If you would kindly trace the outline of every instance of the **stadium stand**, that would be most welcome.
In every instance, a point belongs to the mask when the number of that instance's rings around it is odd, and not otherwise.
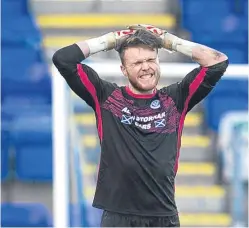
[[[31,204],[21,203],[5,203],[1,205],[2,212],[1,217],[1,226],[4,227],[51,227],[52,223],[51,222],[51,216],[43,205],[39,204],[29,203]]]
[[[230,80],[220,80],[219,84],[205,100],[204,104],[205,112],[205,121],[210,129],[217,132],[220,122],[225,113],[232,111],[244,111],[248,110],[248,79],[242,79],[240,80],[232,79]]]
[[[191,33],[192,40],[204,44],[222,51],[227,54],[231,63],[248,63],[248,0],[222,0],[218,1],[210,0],[212,1],[185,0],[181,0],[182,26]]]
[[[68,44],[131,24],[140,22],[159,26],[179,35],[218,49],[228,54],[231,63],[248,63],[248,0],[193,0],[109,1],[91,0],[87,1],[21,0],[2,0],[2,29],[1,46],[2,50],[1,125],[1,185],[2,189],[1,220],[1,225],[7,227],[14,226],[33,227],[40,226],[44,227],[51,226],[53,218],[52,209],[52,139],[51,110],[52,100],[50,75],[45,57],[51,61],[51,57],[55,50]],[[194,109],[186,118],[182,142],[181,157],[177,180],[176,196],[180,212],[182,226],[216,226],[223,227],[230,226],[232,222],[230,207],[230,194],[227,188],[216,179],[219,170],[213,137],[208,130],[203,132],[203,125],[217,137],[219,126],[224,114],[230,111],[236,110],[247,111],[248,107],[248,80],[233,80],[222,80],[217,87],[204,102]],[[96,123],[92,110],[74,94],[71,94],[74,106],[74,119],[81,137],[80,143],[85,152],[84,156],[86,164],[82,165],[83,174],[87,182],[83,193],[87,201],[87,213],[90,226],[99,226],[100,211],[92,208],[91,203],[95,189],[95,183],[100,151],[95,127]],[[189,60],[178,54],[170,55],[166,53],[160,53],[162,62],[188,62]],[[113,60],[117,58],[116,52],[105,52],[90,58],[89,62],[107,58]],[[75,205],[70,205],[70,220],[77,216]],[[161,83],[165,85],[171,83],[170,79],[166,79]]]
[[[2,0],[2,32],[1,41],[2,59],[1,116],[1,125],[2,123],[1,136],[2,141],[1,148],[1,167],[2,177],[1,186],[2,190],[1,207],[1,225],[6,227],[17,226],[22,226],[26,227],[35,226],[51,226],[52,194],[52,153],[51,122],[51,109],[52,105],[51,90],[51,82],[47,64],[43,59],[43,51],[40,46],[42,38],[40,32],[29,10],[28,1],[22,0]]]

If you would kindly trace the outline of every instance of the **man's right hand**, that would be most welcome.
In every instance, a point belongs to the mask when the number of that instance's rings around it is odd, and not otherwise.
[[[107,38],[107,47],[106,51],[113,49],[118,50],[123,41],[127,39],[130,35],[135,33],[137,31],[132,29],[126,29],[128,30],[123,30],[112,32],[109,33],[105,35]]]

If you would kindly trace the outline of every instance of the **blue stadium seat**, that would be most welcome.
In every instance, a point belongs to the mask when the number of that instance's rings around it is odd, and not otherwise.
[[[4,112],[3,108],[1,106],[1,134],[2,132],[1,136],[1,140],[2,146],[7,147],[9,146],[9,132],[11,128],[12,117],[8,113]]]
[[[51,81],[47,67],[47,66],[43,61],[38,51],[31,47],[20,46],[6,47],[6,46],[2,48],[2,53],[4,57],[2,60],[2,66],[6,66],[2,68],[2,81],[4,85],[1,90],[2,100],[7,96],[11,95],[15,95],[17,97],[31,97],[39,95],[51,100]]]
[[[39,82],[34,83],[34,82],[28,80],[24,80],[16,82],[9,80],[2,79],[2,83],[4,84],[1,91],[1,100],[4,104],[5,100],[8,100],[15,98],[16,98],[16,102],[18,101],[22,101],[22,103],[25,103],[25,100],[27,105],[32,104],[34,104],[34,100],[40,102],[35,104],[51,104],[52,100],[51,81],[45,79]]]
[[[244,80],[227,79],[222,79],[214,89],[204,101],[205,115],[205,120],[209,128],[215,131],[219,130],[218,129],[219,123],[224,114],[229,111],[243,110],[248,110],[248,80],[244,79]]]
[[[241,48],[239,48],[233,47],[231,44],[230,48],[226,47],[224,47],[220,46],[216,49],[224,53],[228,56],[230,64],[247,64],[248,60],[248,55],[246,51],[245,53],[245,49]]]
[[[9,133],[11,128],[11,119],[10,115],[7,114],[1,110],[1,180],[5,180],[7,178],[8,174],[9,155],[10,139]]]
[[[10,136],[15,143],[15,144],[19,145],[40,144],[44,144],[51,143],[52,135],[52,120],[51,113],[40,113],[36,112],[38,113],[31,113],[29,114],[23,113],[23,115],[20,114],[14,121],[12,131]]]
[[[4,18],[2,21],[2,34],[1,41],[3,46],[22,45],[30,46],[34,47],[38,47],[40,46],[42,41],[42,37],[39,30],[31,16],[20,16],[22,17],[12,18],[14,17],[8,18]]]
[[[8,172],[8,148],[7,148],[3,146],[1,146],[1,180],[5,180],[7,178]],[[3,142],[2,143],[3,145]]]
[[[240,0],[236,1],[232,0],[181,0],[182,10],[182,26],[192,34],[192,40],[198,43],[201,43],[215,48],[226,53],[230,59],[230,63],[248,63],[248,0]]]
[[[183,16],[183,27],[191,30],[196,27],[199,29],[203,29],[210,28],[209,30],[211,31],[215,29],[215,27],[220,26],[221,20],[224,17],[229,14],[230,10],[230,2],[226,0],[218,0],[220,1],[212,0],[207,1],[199,0],[183,0],[185,1],[182,1],[183,10],[182,8]],[[212,16],[210,15],[211,13],[212,11]]]
[[[227,44],[233,45],[231,44],[241,45],[239,46],[247,44],[248,40],[248,33],[243,31],[237,32],[236,33],[232,31],[214,31],[204,32],[204,33],[192,30],[191,31],[191,39],[196,42],[207,43],[217,42]]]
[[[20,15],[24,15],[29,13],[28,6],[28,0],[3,0],[1,1],[1,5],[2,11],[1,9],[2,17],[3,18],[9,18],[14,17],[18,18]]]
[[[52,158],[53,156],[52,151],[52,147],[51,143],[48,143],[48,145],[30,145],[21,146],[16,148],[16,175],[18,179],[25,181],[51,181],[53,176],[52,165]]]
[[[1,51],[4,57],[2,60],[2,65],[5,66],[3,73],[9,73],[5,75],[3,75],[3,78],[9,78],[9,77],[13,79],[20,80],[20,78],[27,78],[33,81],[37,81],[38,80],[43,76],[46,71],[47,66],[42,61],[40,53],[35,49],[32,47],[21,45],[19,46],[13,46],[11,47],[7,46],[3,46]],[[17,77],[17,71],[18,73],[19,77]]]
[[[16,44],[26,44],[34,46],[40,45],[41,41],[41,34],[32,15],[29,9],[29,0],[1,0],[1,14],[2,12],[1,19],[1,46],[8,44],[12,46]]]
[[[48,211],[44,206],[40,204],[16,203],[5,203],[1,204],[1,226],[4,227],[51,227],[52,225],[52,221],[51,216]]]
[[[51,99],[50,102],[41,96],[37,96],[25,98],[21,98],[16,96],[8,96],[2,103],[1,109],[9,118],[11,122],[15,117],[27,115],[33,115],[37,113],[41,115],[41,114],[48,115],[52,115],[52,110]]]
[[[182,10],[183,14],[182,23],[183,27],[191,31],[218,31],[232,29],[238,31],[242,30],[245,31],[247,30],[247,16],[248,12],[242,12],[236,4],[236,1],[222,0],[217,1],[215,0],[183,0],[182,3]],[[242,7],[239,7],[244,10],[244,5],[246,8],[246,2],[242,0]]]
[[[29,180],[52,181],[52,120],[51,113],[40,113],[32,113],[20,115],[13,121],[13,130],[10,135],[12,141],[13,141],[16,152],[16,170],[18,178],[24,180]]]

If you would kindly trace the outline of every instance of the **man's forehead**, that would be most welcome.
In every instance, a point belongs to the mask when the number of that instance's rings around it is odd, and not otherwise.
[[[130,48],[125,51],[125,57],[129,57],[125,59],[127,59],[127,61],[139,61],[146,60],[152,58],[157,58],[158,54],[155,48],[154,50],[150,49],[146,48],[147,49],[141,48]]]

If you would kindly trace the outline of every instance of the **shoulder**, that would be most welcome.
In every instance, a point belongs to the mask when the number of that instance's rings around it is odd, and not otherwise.
[[[163,87],[160,89],[159,89],[158,93],[161,95],[169,95],[169,96],[177,93],[177,92],[179,88],[180,82],[176,82],[176,83],[171,84],[167,86]]]

